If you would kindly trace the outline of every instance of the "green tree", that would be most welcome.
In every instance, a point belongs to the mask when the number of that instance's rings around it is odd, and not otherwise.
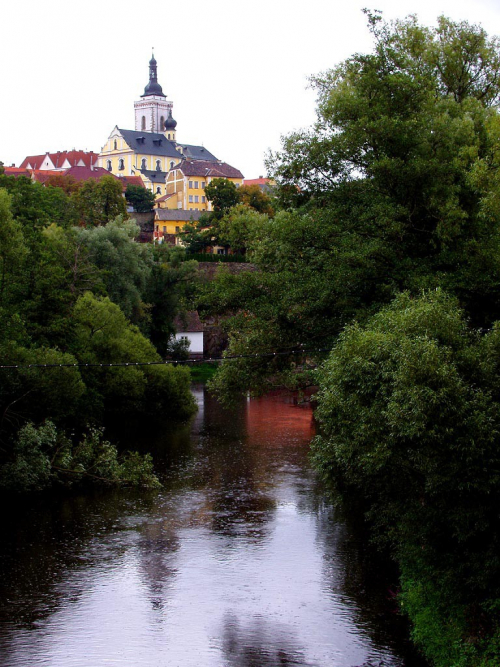
[[[197,222],[192,220],[184,225],[180,235],[183,244],[190,253],[203,253],[214,244],[214,234],[216,234],[210,214],[202,214]]]
[[[132,206],[136,212],[151,212],[153,209],[155,201],[155,196],[153,192],[141,186],[129,184],[126,189],[125,196],[127,203]]]
[[[185,310],[192,301],[198,280],[197,261],[184,261],[184,251],[178,248],[169,248],[165,246],[159,246],[155,249],[154,262],[146,293],[147,302],[151,304],[149,325],[147,329],[148,335],[160,354],[164,357],[169,353],[173,334],[175,333],[174,318],[180,310]]]
[[[72,194],[71,198],[79,217],[79,221],[81,225],[90,227],[100,225],[104,225],[115,218],[120,215],[126,217],[126,201],[123,196],[122,185],[119,180],[110,175],[104,176],[98,180],[92,178],[87,180],[77,191]]]
[[[11,199],[6,190],[0,188],[0,306],[4,301],[5,291],[13,277],[13,273],[19,268],[23,261],[27,251],[24,240],[20,224],[14,220],[11,211]]]
[[[263,229],[268,219],[267,214],[257,212],[257,210],[244,204],[240,204],[230,209],[221,219],[218,223],[218,242],[224,245],[229,245],[234,252],[244,254],[250,245],[255,245],[257,240],[261,238]]]
[[[237,187],[233,182],[225,178],[215,178],[205,187],[205,193],[207,198],[212,204],[213,209],[211,218],[220,219],[227,210],[239,203],[240,200]]]
[[[368,15],[374,41],[373,54],[357,54],[311,81],[318,92],[318,122],[309,131],[297,132],[285,138],[282,151],[270,157],[268,168],[277,181],[278,192],[291,210],[279,213],[249,247],[260,276],[220,277],[203,292],[199,308],[220,312],[228,303],[230,349],[241,354],[301,345],[320,349],[330,346],[344,326],[354,318],[362,321],[389,302],[402,289],[417,294],[423,289],[443,288],[457,295],[475,326],[487,326],[500,317],[500,272],[499,181],[496,167],[500,117],[494,103],[500,89],[498,70],[499,47],[497,39],[489,39],[481,28],[441,19],[436,29],[422,28],[414,17],[387,24],[377,15]],[[465,73],[476,72],[464,92],[453,92],[458,84],[448,72],[458,71],[459,63]],[[269,362],[241,362],[241,381],[258,371],[269,372]],[[259,343],[250,326],[265,336]],[[289,358],[289,367],[301,361],[294,356]],[[240,303],[234,298],[241,282]],[[253,280],[257,289],[246,289]],[[243,320],[238,311],[248,314]]]
[[[319,374],[320,390],[316,415],[322,425],[313,450],[316,463],[327,481],[333,482],[344,496],[357,499],[378,540],[387,547],[402,569],[405,597],[412,608],[417,635],[426,636],[424,648],[437,665],[484,663],[464,661],[466,643],[473,644],[482,652],[474,624],[482,625],[480,633],[488,634],[500,620],[490,613],[491,605],[500,599],[499,515],[496,509],[500,501],[500,454],[497,443],[500,430],[500,406],[497,375],[500,334],[498,326],[483,338],[470,331],[456,301],[437,290],[415,299],[404,293],[362,327],[354,324],[345,330]],[[437,626],[431,630],[430,617]]]
[[[99,270],[107,292],[112,301],[118,304],[126,316],[137,322],[146,316],[147,308],[143,300],[151,275],[153,262],[152,255],[152,247],[134,241],[140,230],[135,222],[118,217],[106,225],[78,230],[77,235],[78,241],[88,253],[89,259]]]
[[[257,212],[266,214],[270,217],[274,217],[273,199],[257,185],[243,185],[238,190],[239,198],[241,203],[246,205],[257,211]]]
[[[83,378],[87,388],[85,403],[88,408],[94,410],[96,416],[102,416],[102,409],[119,414],[127,410],[154,414],[160,410],[165,414],[175,415],[178,420],[190,416],[196,409],[189,387],[189,369],[162,365],[160,356],[150,341],[133,325],[129,323],[120,308],[106,297],[98,298],[89,292],[78,299],[74,309],[75,333],[72,351],[81,363],[98,365],[84,369]],[[119,364],[124,366],[106,367],[108,363]],[[153,365],[134,365],[149,362]]]
[[[76,223],[77,217],[71,198],[59,187],[46,186],[22,176],[16,177],[3,174],[0,178],[0,188],[6,189],[11,197],[11,209],[13,217],[22,225],[24,235],[27,241],[36,241],[37,235],[47,226],[53,223],[66,227]]]

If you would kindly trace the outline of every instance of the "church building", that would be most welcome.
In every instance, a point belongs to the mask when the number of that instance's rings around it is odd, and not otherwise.
[[[149,63],[149,80],[140,99],[134,103],[135,119],[135,130],[122,129],[115,126],[99,155],[97,164],[118,177],[140,175],[147,187],[163,200],[161,208],[198,211],[211,210],[204,194],[204,187],[214,178],[226,177],[239,187],[243,181],[243,174],[238,170],[217,159],[206,147],[177,142],[177,124],[172,115],[173,103],[167,99],[157,78],[157,62],[153,55]]]

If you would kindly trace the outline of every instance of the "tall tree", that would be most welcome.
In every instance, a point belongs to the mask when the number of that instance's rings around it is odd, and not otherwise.
[[[128,204],[132,206],[136,212],[151,212],[153,209],[155,201],[155,196],[153,192],[141,186],[129,184],[126,189],[125,196]]]
[[[219,219],[232,207],[236,205],[240,200],[237,186],[232,182],[225,178],[215,178],[205,187],[205,193],[208,200],[212,203],[213,211],[213,218]]]
[[[126,216],[126,201],[123,196],[122,185],[119,180],[110,175],[104,176],[99,180],[93,179],[89,179],[73,194],[71,198],[78,213],[80,223],[84,226],[92,226],[103,225],[120,215]]]

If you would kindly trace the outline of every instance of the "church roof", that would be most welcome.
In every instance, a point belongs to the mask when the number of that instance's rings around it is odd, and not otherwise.
[[[118,128],[120,132],[127,144],[135,153],[139,153],[147,155],[154,155],[179,158],[181,157],[175,146],[175,143],[169,140],[161,133],[156,133],[143,131],[127,130]]]
[[[237,169],[223,162],[217,162],[198,160],[193,161],[189,160],[184,160],[173,168],[176,169],[180,169],[185,176],[193,176],[219,178],[243,178],[243,174]]]
[[[145,97],[153,95],[156,96],[166,97],[162,90],[162,88],[157,79],[157,62],[153,54],[151,59],[149,62],[149,81],[145,88],[144,93],[141,97]]]
[[[153,183],[165,183],[165,180],[167,173],[162,171],[156,170],[150,170],[142,169],[141,172],[142,175]]]
[[[199,160],[212,161],[217,162],[218,160],[215,156],[208,151],[204,146],[199,146],[184,144],[178,144],[183,150],[183,154],[186,158],[195,160]]]

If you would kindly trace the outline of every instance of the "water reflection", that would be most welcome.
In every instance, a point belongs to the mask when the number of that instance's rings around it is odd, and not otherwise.
[[[365,561],[357,536],[326,506],[307,463],[307,446],[313,433],[312,411],[280,396],[243,402],[233,411],[222,410],[214,398],[197,389],[202,408],[189,427],[181,426],[147,439],[165,479],[165,488],[159,493],[120,492],[44,500],[10,513],[5,540],[0,551],[0,662],[2,666],[100,667],[105,665],[230,666],[304,665],[350,667],[361,665],[422,665],[406,654],[394,633],[384,592],[371,581],[382,579]],[[140,442],[140,432],[127,427],[128,444]]]

